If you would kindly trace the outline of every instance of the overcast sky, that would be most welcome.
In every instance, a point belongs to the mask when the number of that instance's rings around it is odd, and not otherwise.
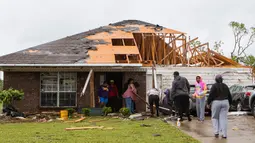
[[[0,0],[0,34],[1,50],[0,55],[3,55],[44,43],[85,31],[115,22],[128,19],[135,19],[149,22],[188,33],[189,36],[194,37],[198,37],[203,42],[209,41],[212,47],[214,41],[222,40],[225,44],[223,45],[224,53],[229,54],[233,46],[233,36],[231,28],[227,27],[230,21],[236,21],[245,23],[248,27],[255,26],[255,0],[184,0],[186,1],[178,0]],[[254,54],[255,50],[255,43],[249,50],[249,52]]]

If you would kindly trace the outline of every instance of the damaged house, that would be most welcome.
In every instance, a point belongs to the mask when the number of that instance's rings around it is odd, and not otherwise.
[[[195,76],[200,73],[204,78],[205,82],[214,83],[213,79],[216,74],[223,74],[228,84],[241,83],[239,82],[251,83],[250,74],[250,69],[246,68],[210,49],[208,42],[191,48],[189,44],[199,38],[188,40],[186,33],[141,21],[135,20],[126,20],[111,24],[54,41],[33,47],[7,55],[0,57],[0,67],[4,74],[4,89],[10,88],[21,89],[25,92],[24,100],[16,101],[13,105],[19,110],[25,112],[35,112],[49,110],[58,110],[69,107],[73,108],[94,107],[98,107],[97,89],[105,81],[114,80],[119,90],[119,96],[125,91],[124,85],[130,77],[139,83],[138,93],[142,98],[146,99],[146,90],[152,87],[152,84],[162,89],[170,88],[173,78],[172,74],[175,70],[179,71],[182,76],[186,76],[191,83],[195,81]],[[146,104],[138,99],[136,106],[137,111],[146,111]],[[155,64],[156,71],[152,72],[152,66]],[[120,107],[123,103],[120,99]]]

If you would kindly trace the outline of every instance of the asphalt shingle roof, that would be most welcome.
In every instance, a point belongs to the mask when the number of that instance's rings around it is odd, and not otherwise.
[[[105,26],[101,27],[74,35],[70,36],[54,41],[43,44],[36,46],[20,51],[0,57],[0,64],[69,64],[82,63],[86,63],[86,59],[89,57],[88,50],[96,50],[96,45],[101,44],[106,44],[105,40],[90,40],[85,37],[92,35],[102,32],[107,32],[111,33],[115,30],[117,30],[111,26],[120,26],[131,24],[150,26],[156,26],[156,25],[141,21],[137,20],[126,20],[108,25],[112,25],[110,26]],[[125,30],[131,30],[129,29],[122,29]]]

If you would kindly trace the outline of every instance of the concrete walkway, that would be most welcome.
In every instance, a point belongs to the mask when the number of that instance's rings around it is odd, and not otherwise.
[[[207,118],[206,119],[204,123],[199,122],[196,120],[191,121],[193,122],[183,121],[181,126],[180,129],[191,136],[197,139],[203,143],[255,143],[255,120],[253,117],[249,116],[229,116],[228,133],[228,140],[219,138],[217,140],[214,136],[211,121],[209,117]],[[176,126],[176,122],[171,122],[172,124]]]

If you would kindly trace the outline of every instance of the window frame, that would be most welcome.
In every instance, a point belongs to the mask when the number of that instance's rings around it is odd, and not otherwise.
[[[77,72],[40,72],[40,97],[39,104],[40,108],[66,108],[77,107],[77,100],[78,102],[77,97]],[[44,73],[57,73],[57,91],[46,91],[42,92],[42,76],[41,74]],[[72,74],[70,73],[74,74],[75,82],[75,91],[61,91],[60,88],[60,74],[62,73],[67,73]],[[43,106],[41,105],[42,97],[42,93],[57,93],[57,106]],[[75,93],[75,105],[73,106],[60,106],[60,93]]]

